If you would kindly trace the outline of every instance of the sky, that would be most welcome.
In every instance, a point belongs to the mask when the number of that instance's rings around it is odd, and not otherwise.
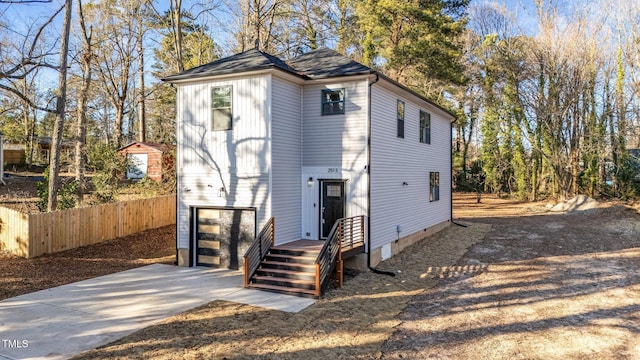
[[[47,3],[10,4],[4,3],[0,0],[0,26],[2,21],[11,28],[18,32],[23,34],[27,32],[30,24],[37,23],[42,23],[64,4],[64,0],[52,0]],[[487,2],[494,2],[505,6],[510,13],[515,13],[517,18],[517,22],[521,31],[528,35],[534,35],[537,31],[537,25],[535,8],[532,0],[470,0],[470,6],[475,6]],[[59,37],[61,29],[62,13],[55,20],[54,25],[50,27],[51,34],[48,36],[55,36]],[[213,34],[214,40],[226,50],[225,46],[229,39],[215,37],[223,37],[223,31],[219,31],[218,34]],[[156,4],[160,11],[167,9],[169,0],[156,0]],[[570,4],[576,1],[588,1],[586,0],[559,0],[558,3]],[[73,11],[75,16],[77,10],[77,0],[73,0]],[[145,56],[149,59],[152,58],[151,48],[156,46],[149,46],[149,53]],[[183,8],[188,8],[191,1],[184,0]],[[212,0],[213,3],[219,0]],[[212,27],[214,31],[216,27]]]
[[[52,0],[48,3],[35,3],[19,4],[15,3],[11,4],[4,3],[0,3],[0,18],[9,23],[13,27],[17,26],[23,30],[36,19],[45,19],[64,4],[64,0]],[[518,22],[525,28],[529,28],[535,24],[535,10],[532,0],[495,0],[494,2],[505,5],[509,10],[518,12]],[[156,0],[159,9],[168,9],[168,0]],[[471,5],[489,1],[487,0],[471,0]],[[77,2],[74,0],[73,3],[75,14]],[[189,0],[185,0],[185,4],[189,4]],[[60,14],[59,18],[63,17]]]

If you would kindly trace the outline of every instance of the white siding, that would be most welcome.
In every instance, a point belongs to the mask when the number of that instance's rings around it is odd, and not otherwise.
[[[345,169],[341,169],[338,166],[334,167],[303,167],[303,175],[301,180],[301,184],[303,188],[302,238],[309,239],[319,239],[320,197],[320,187],[318,179],[329,180],[346,180],[345,187],[346,207],[345,212],[347,217],[362,215],[367,215],[367,198],[368,176],[365,170],[352,171]],[[307,185],[309,177],[313,177],[313,182],[312,186]],[[333,172],[337,167],[339,172]],[[331,173],[327,170],[331,168]]]
[[[421,101],[400,91],[394,92],[375,83],[372,87],[371,140],[371,242],[374,249],[390,243],[400,237],[407,236],[450,219],[450,187],[451,181],[450,152],[450,124],[440,111]],[[431,144],[419,143],[419,109],[431,113]],[[440,201],[429,202],[429,172],[440,172]],[[396,104],[398,99],[405,101],[405,138],[397,138]],[[398,234],[397,225],[401,226],[402,232]]]
[[[310,84],[305,86],[303,92],[304,125],[303,132],[303,166],[325,166],[341,164],[341,166],[350,170],[355,170],[362,162],[366,163],[367,102],[367,80],[327,84]],[[336,89],[345,88],[345,114],[321,116],[321,94],[323,89]]]
[[[271,112],[273,137],[272,142],[272,162],[273,166],[272,177],[272,214],[276,219],[276,243],[278,244],[300,239],[302,217],[301,213],[302,201],[302,191],[300,182],[302,158],[302,111],[301,107],[302,91],[300,86],[274,76],[272,82],[272,105]]]
[[[319,84],[314,82],[304,86],[303,93],[303,173],[300,183],[303,188],[302,238],[319,239],[319,204],[320,190],[318,179],[334,179],[345,180],[346,216],[367,215],[367,191],[368,175],[366,171],[367,159],[367,139],[368,91],[367,80],[361,80]],[[338,89],[345,88],[345,114],[321,116],[321,94],[323,89]],[[307,184],[309,176],[314,179],[311,188]]]
[[[178,248],[189,248],[189,206],[253,207],[258,208],[257,219],[258,232],[271,214],[269,184],[271,167],[270,130],[269,124],[270,84],[268,75],[257,76],[219,81],[204,81],[191,84],[179,85],[177,99],[178,219]],[[233,89],[233,131],[211,131],[211,87],[231,85]]]

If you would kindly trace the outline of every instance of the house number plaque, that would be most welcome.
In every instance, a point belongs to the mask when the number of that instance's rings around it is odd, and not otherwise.
[[[340,171],[340,169],[338,168],[328,168],[328,173],[339,173]]]

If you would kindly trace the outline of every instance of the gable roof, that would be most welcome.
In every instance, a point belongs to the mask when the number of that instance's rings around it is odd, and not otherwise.
[[[374,74],[374,70],[347,57],[329,48],[319,48],[285,62],[277,57],[255,49],[250,50],[211,62],[161,79],[169,82],[181,80],[254,71],[275,68],[305,79],[319,79],[345,76]]]
[[[374,70],[343,55],[329,48],[319,48],[290,60],[288,64],[300,73],[305,75],[312,79],[318,79],[342,76],[363,75],[374,74]]]
[[[331,49],[323,47],[309,52],[287,61],[283,61],[277,57],[255,49],[250,50],[205,64],[162,79],[161,80],[169,82],[192,79],[270,69],[274,68],[307,80],[326,79],[339,77],[374,74],[377,78],[381,78],[408,92],[434,106],[448,114],[455,120],[456,116],[449,111],[418,93],[377,71],[353,60]]]
[[[174,146],[172,145],[158,143],[148,142],[141,142],[135,141],[125,145],[118,149],[118,151],[121,151],[125,149],[135,145],[148,147],[160,152],[165,152],[174,148]]]
[[[171,81],[211,76],[229,74],[252,71],[262,70],[270,68],[276,68],[296,75],[295,70],[288,66],[285,62],[278,58],[269,54],[260,51],[256,49],[253,49],[217,60],[167,77],[161,80],[171,82]]]

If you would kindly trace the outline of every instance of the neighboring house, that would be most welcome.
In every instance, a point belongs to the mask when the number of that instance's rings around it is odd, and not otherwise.
[[[147,177],[152,180],[158,182],[162,181],[163,177],[163,159],[165,155],[169,155],[174,146],[148,142],[134,142],[122,147],[117,151],[127,158],[128,167],[126,173],[126,179],[138,180]]]
[[[405,247],[448,225],[451,219],[451,125],[454,115],[382,74],[323,47],[286,62],[278,58],[256,50],[249,50],[166,78],[177,90],[177,236],[178,264],[182,266],[207,265],[238,267],[248,243],[271,217],[275,218],[275,244],[280,245],[301,239],[324,240],[338,218],[364,215],[368,222],[366,237],[368,257],[372,266],[398,252]],[[216,257],[207,252],[208,248],[219,250],[220,245],[209,240],[228,236],[236,242],[229,252]]]
[[[35,137],[35,143],[36,151],[34,160],[44,164],[49,164],[50,160],[50,156],[52,144],[52,137]],[[63,139],[60,148],[60,160],[61,164],[69,164],[74,161],[75,141],[70,139]]]
[[[3,144],[3,160],[4,164],[9,165],[20,165],[25,164],[26,160],[26,154],[24,146],[20,144]]]

